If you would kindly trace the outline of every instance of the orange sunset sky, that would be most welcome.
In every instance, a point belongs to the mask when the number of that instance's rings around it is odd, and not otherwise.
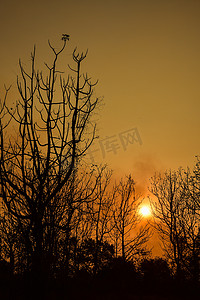
[[[95,117],[98,121],[98,133],[100,137],[94,146],[93,150],[98,150],[97,160],[107,164],[119,174],[132,173],[140,184],[147,184],[147,180],[155,170],[160,171],[170,168],[175,169],[181,166],[192,166],[195,161],[195,155],[200,154],[200,141],[199,137],[200,117],[200,0],[194,0],[117,0],[96,1],[40,0],[31,1],[27,0],[10,0],[1,2],[0,7],[0,67],[0,95],[3,96],[3,84],[15,86],[19,56],[24,62],[25,66],[30,67],[30,54],[35,43],[37,48],[36,53],[38,68],[45,68],[43,62],[50,61],[48,42],[49,38],[55,46],[60,46],[62,33],[70,34],[70,41],[60,61],[61,69],[67,73],[67,64],[71,62],[71,54],[76,45],[80,51],[89,50],[87,59],[84,63],[83,70],[99,81],[95,94],[99,97],[103,97],[103,105]],[[137,128],[142,143],[129,143],[125,151],[120,138],[123,133],[131,132],[132,128]],[[111,138],[115,145],[104,149],[106,139]]]

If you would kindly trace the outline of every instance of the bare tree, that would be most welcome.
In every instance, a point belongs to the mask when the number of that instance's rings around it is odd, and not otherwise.
[[[57,229],[57,233],[55,237],[59,246],[60,265],[65,268],[65,274],[76,271],[79,269],[77,258],[77,252],[81,243],[86,239],[92,236],[93,227],[91,211],[96,198],[96,191],[101,174],[96,174],[94,167],[83,164],[83,166],[79,166],[78,170],[75,170],[73,176],[60,192],[58,203],[53,210],[53,214],[57,211],[56,221],[54,221],[54,225]]]
[[[155,202],[152,201],[152,210],[156,219],[155,223],[155,227],[160,235],[165,250],[169,258],[170,257],[174,263],[176,267],[176,273],[179,278],[181,271],[181,261],[184,254],[185,248],[184,239],[178,216],[179,216],[180,212],[181,196],[181,191],[180,178],[176,172],[169,171],[167,174],[167,171],[163,177],[161,174],[155,176],[151,178],[151,184],[150,191],[157,197]]]
[[[176,172],[169,171],[162,175],[155,175],[151,180],[151,186],[150,191],[156,196],[156,200],[152,202],[152,209],[154,213],[155,219],[154,225],[159,234],[163,244],[166,255],[172,262],[175,268],[175,273],[178,279],[180,279],[188,273],[195,281],[198,276],[199,270],[199,252],[198,248],[199,242],[199,208],[196,201],[193,200],[197,198],[197,194],[195,194],[194,188],[190,185],[194,183],[194,178],[189,169],[186,171],[180,169]]]
[[[6,89],[6,96],[1,106],[0,127],[0,175],[1,195],[9,213],[13,215],[20,225],[22,234],[25,231],[27,247],[31,256],[31,267],[34,274],[43,274],[44,251],[45,239],[49,232],[48,227],[52,220],[48,219],[46,214],[47,210],[53,211],[56,204],[56,198],[64,186],[69,181],[81,158],[89,147],[95,137],[95,125],[92,125],[91,117],[100,99],[93,98],[93,85],[88,75],[81,75],[81,66],[87,54],[79,54],[75,48],[72,56],[76,67],[70,68],[76,77],[68,76],[66,81],[57,69],[57,62],[59,57],[64,50],[69,37],[63,37],[63,46],[58,51],[48,42],[54,56],[51,67],[46,63],[47,76],[44,76],[42,71],[37,71],[35,65],[35,47],[31,57],[31,72],[26,72],[20,59],[20,77],[17,77],[17,85],[20,98],[13,107],[9,107],[7,100],[8,89]],[[12,136],[13,128],[16,133],[16,137]]]
[[[184,240],[186,244],[187,256],[183,262],[186,268],[189,273],[189,275],[196,284],[199,280],[200,268],[200,219],[199,190],[200,192],[199,161],[197,157],[197,161],[193,170],[191,171],[189,168],[185,171],[183,170],[179,172],[182,179],[181,183],[181,187],[184,194],[184,199],[182,199],[181,208],[179,217],[180,223],[184,237]]]
[[[90,268],[90,272],[96,275],[100,266],[99,262],[101,261],[102,250],[102,246],[108,238],[108,235],[111,230],[111,219],[113,216],[113,211],[112,204],[113,206],[114,193],[112,193],[110,183],[112,172],[104,167],[93,166],[90,172],[83,171],[83,174],[78,174],[77,178],[74,182],[74,186],[73,190],[72,199],[70,206],[63,215],[60,227],[62,231],[62,242],[65,246],[63,253],[66,256],[71,257],[71,266],[68,265],[69,268],[79,271],[80,263],[79,261],[80,249],[90,245],[91,243],[94,247],[90,254],[93,256]],[[65,259],[64,265],[65,264],[69,263],[69,259]],[[68,203],[68,200],[63,203]],[[65,198],[65,195],[61,196]]]
[[[110,186],[112,173],[111,171],[106,169],[106,167],[97,167],[96,181],[97,183],[94,195],[93,196],[95,200],[91,202],[90,213],[89,211],[92,228],[93,228],[92,232],[92,236],[94,240],[95,244],[94,259],[94,264],[93,273],[95,276],[100,266],[99,263],[100,249],[102,244],[107,240],[112,229],[111,221],[113,217],[113,207],[115,195],[115,190]]]
[[[150,237],[150,229],[148,225],[143,226],[139,226],[141,219],[138,212],[138,209],[140,202],[135,190],[135,182],[130,175],[126,180],[121,180],[117,186],[118,196],[115,203],[114,210],[114,222],[115,224],[113,232],[116,243],[115,244],[120,252],[123,260],[124,261],[132,260],[139,255],[142,256],[148,253],[146,246],[146,243]],[[117,254],[119,253],[117,250]]]

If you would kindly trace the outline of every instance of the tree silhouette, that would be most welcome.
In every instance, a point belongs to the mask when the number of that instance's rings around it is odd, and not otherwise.
[[[142,256],[148,254],[149,252],[146,248],[146,243],[151,236],[150,229],[148,224],[142,227],[138,227],[140,221],[140,217],[138,213],[138,209],[140,202],[135,190],[135,182],[130,175],[126,180],[121,180],[117,186],[118,196],[116,199],[114,207],[114,219],[113,238],[116,242],[115,246],[118,248],[118,252],[120,251],[123,261],[126,261],[134,259],[138,256],[136,255]]]
[[[192,277],[194,281],[198,281],[199,273],[199,215],[199,209],[198,202],[193,200],[198,198],[194,188],[194,174],[191,173],[189,169],[186,171],[180,169],[176,172],[169,171],[162,175],[155,175],[151,180],[151,191],[156,197],[156,201],[152,201],[152,205],[155,218],[154,226],[160,235],[167,257],[174,264],[176,276],[179,280],[186,276]]]
[[[110,187],[110,183],[112,174],[112,172],[104,167],[97,167],[96,181],[97,183],[94,195],[93,196],[93,200],[91,203],[89,213],[89,217],[91,221],[92,230],[91,234],[95,242],[95,249],[93,259],[94,259],[93,263],[94,263],[93,273],[95,276],[101,266],[102,268],[102,262],[100,258],[100,252],[102,255],[102,246],[109,238],[109,233],[111,232],[112,228],[111,220],[113,216],[113,207],[115,194],[115,190]]]
[[[175,173],[170,172],[165,174],[163,178],[161,175],[155,175],[151,180],[151,186],[150,191],[156,196],[157,200],[153,205],[154,209],[153,210],[155,216],[158,222],[154,224],[156,224],[156,228],[158,231],[165,247],[166,253],[170,250],[173,251],[169,253],[169,257],[173,258],[173,260],[176,266],[176,273],[178,277],[180,277],[181,269],[181,259],[185,246],[182,247],[183,236],[178,217],[180,208],[179,203],[180,203],[181,195],[180,188],[181,190],[180,181],[180,177]]]
[[[79,270],[84,270],[88,272],[92,276],[97,274],[97,270],[98,272],[101,270],[111,263],[114,256],[114,249],[112,245],[105,241],[103,242],[99,241],[98,244],[98,253],[97,251],[96,246],[96,241],[90,238],[91,239],[86,239],[80,244],[79,253],[79,258],[78,256],[80,268]],[[96,269],[96,259],[98,262],[98,269]]]
[[[92,115],[100,99],[93,98],[93,85],[87,75],[81,75],[81,66],[86,57],[83,53],[79,54],[75,48],[72,56],[76,67],[70,68],[75,77],[69,75],[66,81],[57,69],[57,60],[65,48],[69,36],[64,36],[62,48],[57,52],[49,41],[49,46],[54,56],[51,67],[46,63],[47,76],[41,71],[37,71],[35,65],[35,47],[31,57],[31,70],[29,74],[25,69],[20,59],[20,75],[17,79],[17,85],[20,98],[16,103],[14,107],[10,107],[7,101],[8,88],[1,104],[0,129],[0,182],[2,199],[9,213],[14,217],[23,236],[27,257],[31,257],[30,267],[35,277],[44,276],[47,251],[45,247],[45,241],[52,238],[48,235],[52,232],[54,224],[55,207],[58,203],[59,195],[63,187],[70,181],[79,162],[95,138],[95,126],[91,121]],[[53,254],[49,244],[48,257]],[[16,136],[12,136],[12,128],[15,128]]]
[[[55,237],[57,241],[56,244],[58,248],[57,251],[59,258],[59,268],[65,268],[65,275],[69,271],[71,274],[76,273],[79,269],[79,260],[78,258],[80,250],[80,245],[86,240],[94,238],[95,227],[93,217],[95,213],[94,209],[99,191],[99,185],[104,175],[105,168],[99,169],[97,173],[95,168],[92,165],[90,169],[87,165],[83,164],[83,166],[79,166],[71,180],[63,188],[59,196],[59,203],[54,207],[53,212],[56,213],[56,223],[54,220],[54,226],[57,230]]]

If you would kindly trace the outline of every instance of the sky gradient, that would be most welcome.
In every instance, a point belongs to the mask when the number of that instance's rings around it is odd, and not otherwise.
[[[181,0],[156,1],[142,0],[97,1],[93,0],[77,1],[60,0],[54,1],[39,0],[31,1],[11,1],[7,0],[0,4],[0,27],[1,33],[0,44],[0,95],[2,96],[3,83],[15,85],[19,56],[28,68],[30,61],[30,53],[36,43],[37,51],[38,66],[43,68],[42,62],[49,60],[49,53],[47,41],[49,38],[54,44],[59,46],[62,33],[70,34],[69,44],[61,60],[61,65],[64,70],[71,61],[71,52],[77,46],[80,51],[89,50],[87,59],[84,63],[83,70],[99,81],[96,91],[97,96],[103,97],[104,105],[97,116],[99,128],[100,141],[112,136],[119,147],[115,152],[103,153],[98,141],[95,147],[99,149],[99,158],[102,162],[106,162],[119,174],[132,173],[138,181],[145,182],[152,173],[156,171],[193,165],[196,155],[200,154],[200,141],[199,137],[200,121],[199,115],[200,107],[200,8],[200,1],[196,0],[187,1]],[[122,133],[126,132],[137,127],[142,143],[130,144],[124,149],[119,138]]]

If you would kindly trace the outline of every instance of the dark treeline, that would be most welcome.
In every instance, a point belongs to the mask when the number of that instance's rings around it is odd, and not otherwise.
[[[115,298],[143,295],[150,293],[178,295],[176,291],[180,294],[180,289],[186,292],[198,287],[199,279],[199,196],[199,160],[193,172],[188,171],[170,172],[162,175],[155,175],[151,182],[151,192],[158,198],[152,205],[155,219],[152,223],[142,222],[138,212],[141,196],[137,194],[134,181],[131,175],[115,182],[110,170],[104,166],[90,165],[85,157],[88,149],[96,137],[96,125],[92,119],[100,103],[100,99],[94,97],[94,85],[87,74],[81,74],[81,68],[87,54],[79,53],[75,49],[72,55],[74,65],[69,67],[69,74],[66,79],[57,68],[58,59],[64,50],[69,39],[69,35],[62,35],[63,46],[58,50],[48,43],[53,55],[52,65],[45,63],[45,71],[37,71],[35,64],[35,48],[31,56],[31,67],[29,71],[25,70],[23,63],[19,62],[20,74],[17,78],[18,100],[14,102],[8,99],[10,88],[5,88],[5,96],[0,105],[0,188],[1,204],[0,227],[0,281],[2,298],[20,299],[25,298],[57,299],[94,298],[102,297],[106,299],[105,295],[114,293]],[[151,259],[147,243],[152,234],[152,227],[159,232],[165,251],[165,258]]]

